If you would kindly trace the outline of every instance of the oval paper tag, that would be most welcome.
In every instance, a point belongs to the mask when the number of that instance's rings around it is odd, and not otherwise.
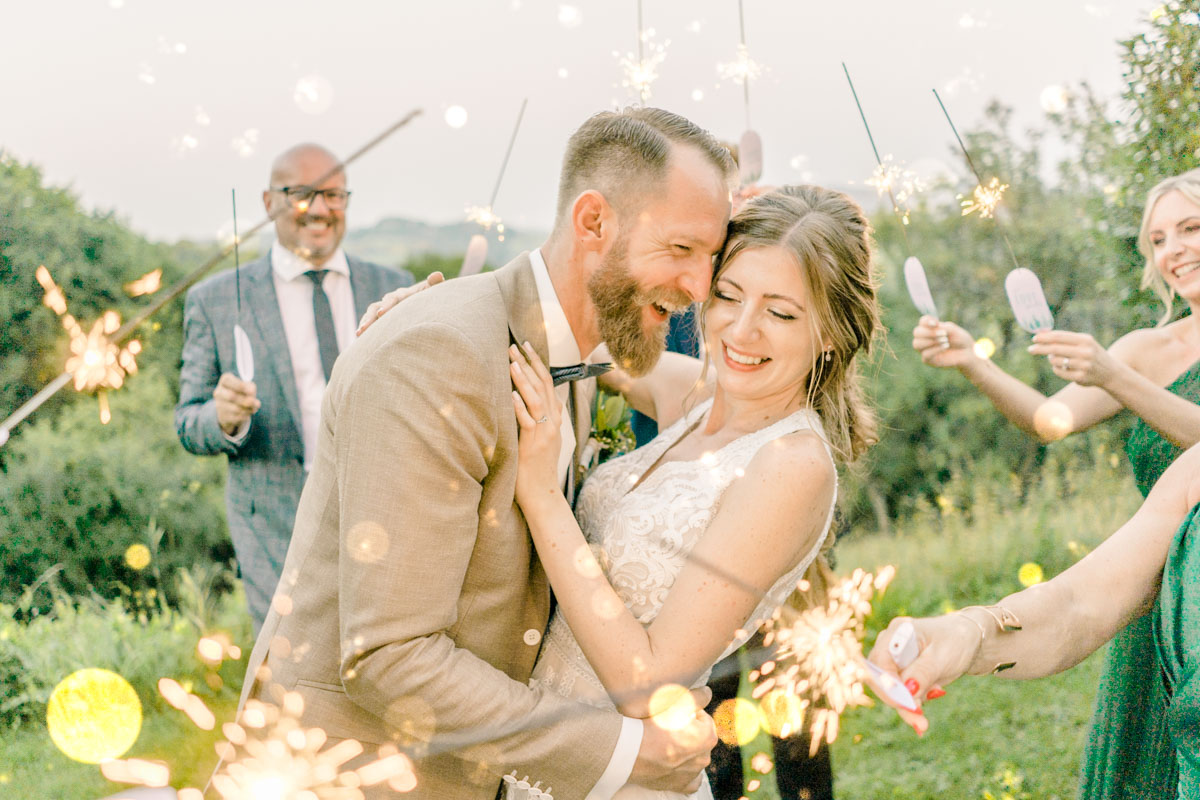
[[[460,277],[476,274],[481,271],[486,261],[488,246],[487,238],[480,234],[474,234],[470,239],[459,274]]]
[[[915,307],[923,314],[937,318],[938,313],[923,266],[916,256],[909,256],[904,263],[904,276],[907,289]]]
[[[761,137],[754,130],[747,130],[742,134],[739,144],[739,156],[738,160],[740,185],[744,187],[758,181],[763,171],[763,151]]]
[[[235,359],[236,368],[240,378],[247,382],[253,382],[255,373],[254,358],[249,337],[239,323],[234,325]]]
[[[1005,288],[1011,306],[1019,326],[1027,332],[1032,333],[1053,328],[1054,322],[1052,313],[1045,298],[1041,283],[1036,274],[1027,268],[1017,268],[1009,273],[1005,281]]]

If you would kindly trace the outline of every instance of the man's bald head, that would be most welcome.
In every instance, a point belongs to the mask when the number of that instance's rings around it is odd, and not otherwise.
[[[277,156],[272,163],[270,177],[270,186],[275,187],[288,184],[291,177],[302,164],[322,161],[328,164],[327,172],[335,170],[344,175],[345,171],[337,157],[325,147],[314,143],[300,143],[286,150]]]

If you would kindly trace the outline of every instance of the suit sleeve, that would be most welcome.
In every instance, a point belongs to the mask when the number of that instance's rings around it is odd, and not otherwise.
[[[220,367],[214,330],[199,295],[194,291],[187,294],[184,313],[184,341],[180,382],[180,398],[175,410],[175,425],[178,438],[186,450],[197,455],[236,454],[246,439],[249,426],[236,440],[228,438],[219,425],[212,393],[220,379]]]
[[[522,684],[456,644],[446,633],[455,623],[464,580],[476,542],[483,485],[488,475],[488,456],[497,439],[497,418],[512,404],[509,394],[489,386],[491,370],[459,330],[434,322],[412,328],[377,351],[345,386],[334,423],[340,508],[339,605],[343,684],[352,701],[379,713],[392,727],[412,729],[411,712],[420,708],[434,732],[429,755],[481,744],[502,761],[554,786],[557,797],[583,797],[599,779],[613,751],[622,725],[619,714],[585,706]],[[366,563],[348,548],[356,530],[383,532],[386,556]]]

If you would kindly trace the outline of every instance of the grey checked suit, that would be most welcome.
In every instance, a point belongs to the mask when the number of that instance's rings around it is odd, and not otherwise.
[[[268,255],[241,268],[241,324],[248,334],[255,357],[255,383],[261,408],[253,415],[247,437],[239,443],[230,442],[219,426],[212,394],[222,373],[236,373],[232,327],[238,322],[235,277],[232,269],[206,280],[189,290],[185,306],[185,341],[183,350],[179,401],[175,413],[176,430],[183,447],[197,455],[228,454],[229,468],[226,491],[228,525],[241,572],[255,631],[261,628],[284,563],[305,478],[299,400]],[[347,257],[357,317],[388,291],[413,283],[412,274]]]

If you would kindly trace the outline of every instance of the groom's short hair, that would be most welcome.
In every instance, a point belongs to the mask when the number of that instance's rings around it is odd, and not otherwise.
[[[662,109],[647,107],[630,107],[622,110],[597,113],[584,122],[568,141],[560,175],[556,225],[567,215],[574,200],[586,190],[599,191],[620,215],[638,208],[651,192],[662,188],[667,169],[672,143],[696,146],[725,179],[731,181],[734,174],[734,164],[728,149],[710,133],[684,117]]]

